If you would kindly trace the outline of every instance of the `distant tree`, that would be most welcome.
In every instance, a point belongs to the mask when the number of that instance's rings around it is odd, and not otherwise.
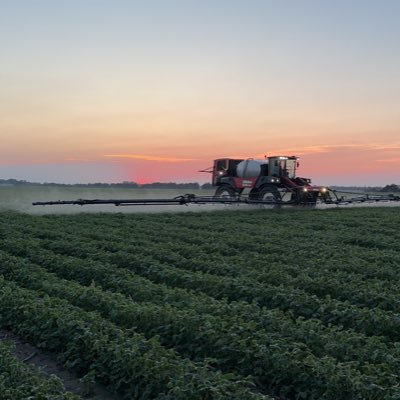
[[[201,187],[200,186],[197,182],[187,183],[164,182],[154,182],[152,183],[144,184],[140,185],[141,188],[166,189],[198,189]]]
[[[213,187],[211,183],[205,183],[201,185],[201,189],[208,190],[213,189]]]
[[[400,187],[398,185],[394,184],[389,184],[391,185],[387,185],[380,190],[382,192],[396,192],[400,191]]]
[[[83,184],[79,186],[87,186],[97,188],[106,188],[110,187],[110,184],[109,183],[105,183],[98,182],[94,183],[90,183],[86,185]]]
[[[188,183],[178,183],[177,186],[178,188],[187,189],[194,189],[196,190],[200,188],[200,187],[199,183],[195,182],[190,182]]]
[[[116,183],[110,184],[111,187],[126,188],[138,188],[139,186],[136,182],[128,181],[124,181],[121,183]]]
[[[19,180],[11,178],[9,179],[0,179],[0,185],[15,186],[23,186],[34,185],[38,185],[40,184],[36,183],[29,182],[25,180]]]
[[[22,186],[35,185],[55,187],[68,187],[91,188],[151,188],[170,189],[195,190],[200,189],[200,184],[196,182],[181,183],[169,182],[155,182],[141,185],[135,182],[131,181],[125,181],[117,183],[104,183],[100,182],[90,183],[62,183],[48,182],[40,183],[14,179],[0,179],[0,185],[15,186]],[[212,186],[209,184],[205,184],[206,186],[202,185],[202,188],[209,188]]]

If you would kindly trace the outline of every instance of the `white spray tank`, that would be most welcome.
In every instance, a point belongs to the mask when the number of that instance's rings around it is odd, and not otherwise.
[[[244,179],[255,178],[259,176],[260,174],[262,164],[263,165],[268,165],[268,160],[260,160],[248,159],[242,161],[238,164],[236,168],[237,176]]]

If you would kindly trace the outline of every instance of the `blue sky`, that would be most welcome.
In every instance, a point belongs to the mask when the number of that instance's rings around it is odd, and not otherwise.
[[[93,180],[168,180],[166,175],[157,176],[158,165],[149,176],[142,176],[154,167],[144,163],[143,157],[186,159],[199,159],[199,166],[211,163],[211,159],[223,156],[248,157],[284,150],[300,153],[311,175],[322,161],[306,148],[337,149],[345,145],[364,150],[364,159],[357,153],[345,160],[355,167],[369,163],[378,149],[377,160],[385,159],[386,170],[378,161],[374,177],[384,173],[389,180],[400,179],[400,54],[398,47],[400,36],[400,1],[257,1],[173,1],[17,1],[0,1],[0,86],[0,136],[3,144],[0,150],[0,176],[30,180],[33,176],[48,180],[58,171],[63,180],[89,180],[95,170]],[[345,174],[331,170],[316,177],[329,183],[378,183],[367,168],[361,168],[350,182]],[[181,168],[164,167],[173,180],[194,180],[198,175],[182,162]],[[323,153],[330,164],[340,161],[342,152],[336,150]],[[111,160],[108,155],[136,154],[139,161],[118,158]]]

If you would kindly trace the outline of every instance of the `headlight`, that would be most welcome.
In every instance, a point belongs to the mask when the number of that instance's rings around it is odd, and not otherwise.
[[[322,188],[321,191],[322,193],[326,193],[327,192],[327,188]]]
[[[303,192],[307,192],[308,190],[305,186],[303,189]]]

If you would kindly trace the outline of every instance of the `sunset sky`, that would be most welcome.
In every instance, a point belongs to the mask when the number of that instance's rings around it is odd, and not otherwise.
[[[400,1],[394,0],[140,0],[68,0],[0,0],[0,179],[14,178],[40,182],[151,182],[155,181],[206,182],[210,176],[196,171],[212,165],[212,160],[220,157],[255,158],[270,155],[297,155],[301,157],[299,175],[312,178],[314,183],[332,185],[382,185],[400,182]]]

